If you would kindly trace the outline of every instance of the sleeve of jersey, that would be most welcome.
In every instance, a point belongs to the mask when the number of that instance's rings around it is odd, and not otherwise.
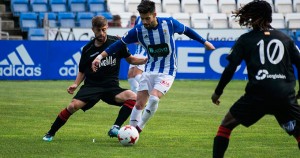
[[[207,41],[206,40],[193,30],[191,28],[187,27],[185,27],[185,31],[184,34],[192,39],[193,39],[203,44]]]
[[[119,51],[124,47],[124,43],[122,42],[120,41],[122,40],[119,40],[115,42],[107,48],[106,47],[105,51],[109,56],[113,54],[114,53],[118,52]]]

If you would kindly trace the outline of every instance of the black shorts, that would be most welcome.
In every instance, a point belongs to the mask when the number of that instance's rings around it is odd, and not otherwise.
[[[121,88],[118,86],[107,88],[98,87],[94,86],[90,86],[82,85],[77,93],[73,98],[84,102],[87,104],[81,109],[84,111],[85,111],[91,108],[98,102],[101,100],[110,105],[122,106],[123,103],[117,103],[115,100],[115,96],[128,89],[125,89]]]
[[[230,109],[230,112],[236,120],[237,120],[243,125],[247,127],[251,126],[252,125],[262,118],[264,115],[269,114],[274,115],[278,123],[281,125],[293,120],[297,121],[298,126],[300,122],[300,107],[297,102],[297,100],[294,95],[285,100],[276,100],[276,101],[268,99],[263,99],[253,96],[248,95],[246,94],[236,101]]]

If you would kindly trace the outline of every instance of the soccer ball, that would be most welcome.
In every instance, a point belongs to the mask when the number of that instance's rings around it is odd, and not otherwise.
[[[124,126],[119,130],[118,135],[118,139],[121,144],[125,146],[131,146],[137,143],[137,142],[139,138],[139,134],[136,128],[130,125],[126,125]]]

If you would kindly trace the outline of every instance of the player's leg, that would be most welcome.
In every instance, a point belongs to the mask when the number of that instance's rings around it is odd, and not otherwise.
[[[137,127],[139,127],[141,131],[152,116],[153,117],[158,108],[158,105],[161,98],[168,92],[172,85],[174,81],[174,77],[169,75],[161,74],[150,75],[154,80],[154,85],[152,91],[150,92],[150,96],[147,104],[142,115],[142,119],[141,120],[138,124]]]
[[[130,86],[130,88],[133,92],[137,93],[137,89],[139,85],[138,81],[136,80],[134,72],[135,68],[135,67],[134,65],[130,65],[128,72],[127,79],[128,77],[128,82]]]
[[[119,88],[108,93],[101,99],[104,101],[109,104],[111,104],[121,106],[117,117],[113,125],[109,131],[108,130],[108,135],[111,137],[117,137],[118,132],[120,128],[128,118],[130,116],[132,109],[134,106],[136,102],[136,94],[130,90]]]
[[[71,115],[83,107],[87,103],[80,101],[82,100],[73,99],[69,105],[59,113],[57,117],[52,125],[50,129],[47,133],[43,138],[43,140],[48,141],[52,141],[52,140],[56,133],[67,121]]]
[[[137,96],[137,101],[132,111],[130,118],[130,125],[134,126],[135,127],[137,126],[138,122],[142,121],[141,120],[142,113],[145,106],[149,97],[149,95],[148,90],[140,90],[142,91],[138,91]],[[139,131],[141,130],[139,129],[138,129]]]
[[[230,112],[228,112],[225,116],[221,124],[218,129],[217,133],[214,139],[213,148],[213,158],[223,158],[226,150],[227,150],[229,143],[231,133],[234,128],[239,125],[239,122],[234,118]]]

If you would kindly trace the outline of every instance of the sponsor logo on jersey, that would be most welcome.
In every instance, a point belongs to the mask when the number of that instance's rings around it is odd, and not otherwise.
[[[104,66],[115,66],[116,64],[116,58],[111,57],[113,56],[110,56],[106,57],[107,58],[101,60],[101,64],[100,62],[101,67]]]
[[[64,62],[64,66],[59,69],[59,74],[62,76],[76,76],[78,71],[78,68],[81,56],[80,52],[79,51],[72,55],[72,58],[69,59]]]
[[[23,44],[20,45],[16,47],[16,52],[14,51],[7,55],[7,59],[0,60],[0,76],[17,76],[21,77],[26,76],[26,77],[35,76],[41,76],[42,73],[41,68],[40,66],[35,66],[35,64]]]
[[[256,76],[255,76],[257,80],[272,79],[286,79],[286,76],[283,74],[268,74],[270,73],[266,70],[264,69],[260,69],[262,70],[259,70]]]

